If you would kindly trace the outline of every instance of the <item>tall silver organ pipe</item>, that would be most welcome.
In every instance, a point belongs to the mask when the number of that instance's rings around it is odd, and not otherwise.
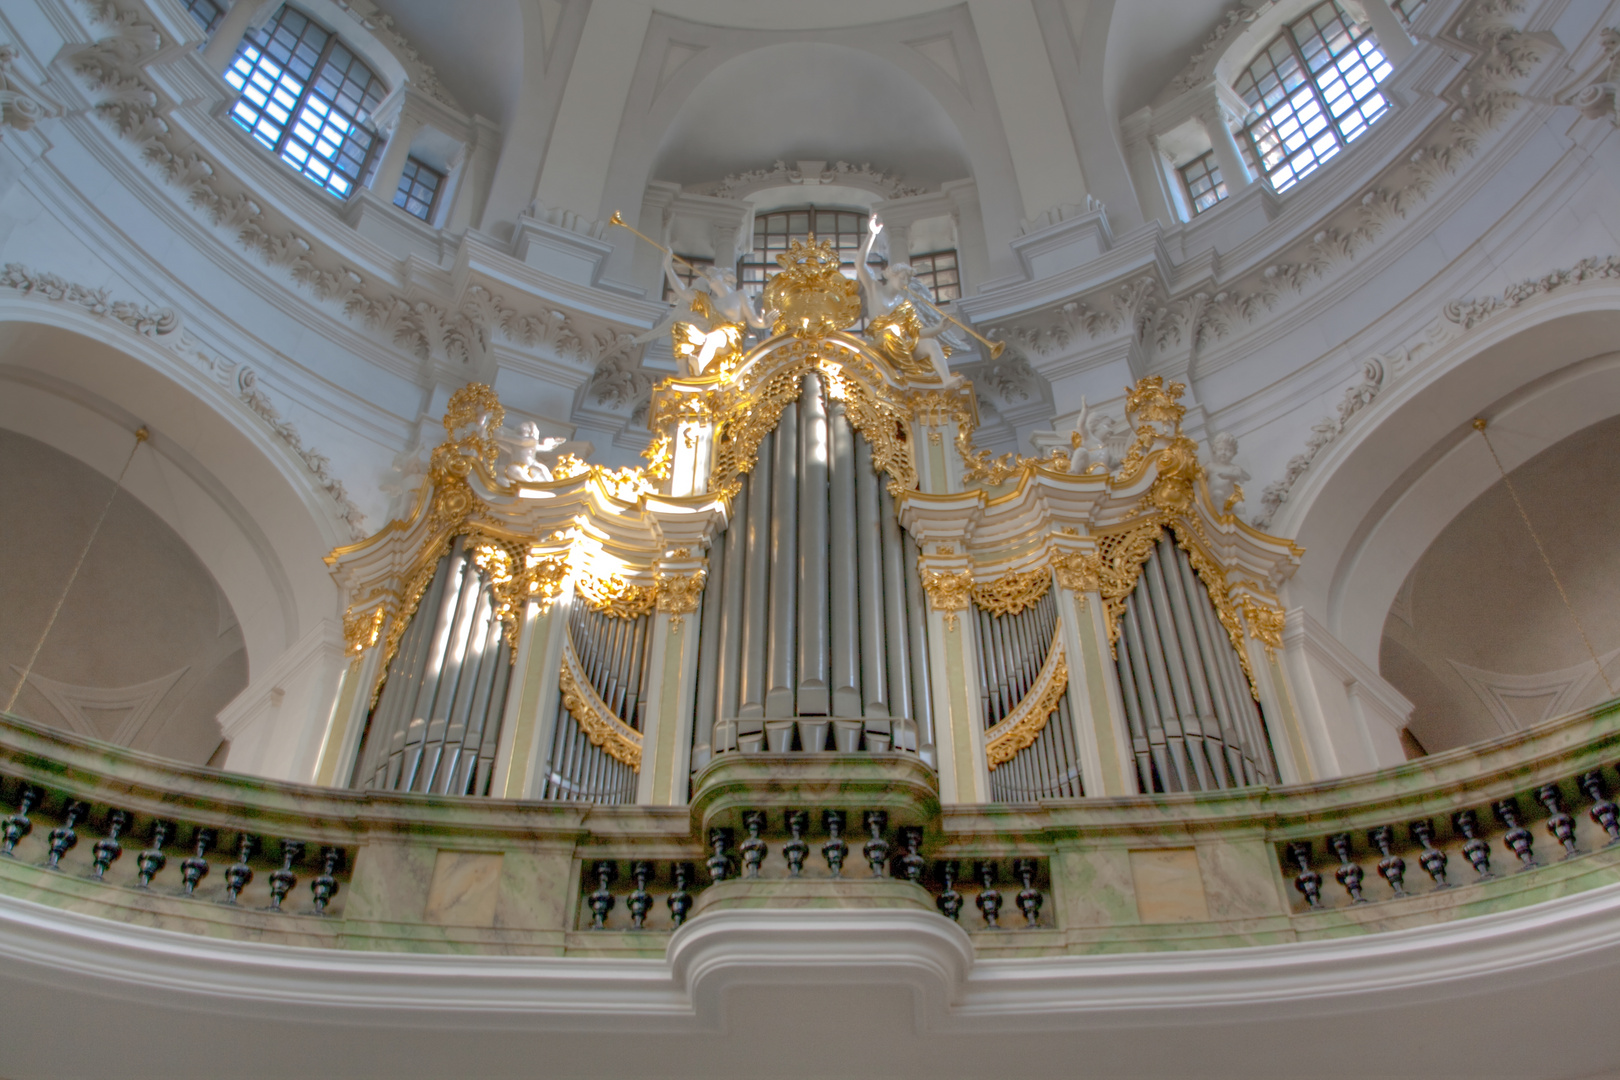
[[[568,639],[580,669],[602,703],[624,723],[639,732],[645,723],[653,611],[628,619],[593,610],[576,597],[568,621]],[[564,705],[561,690],[556,699],[552,741],[543,774],[541,798],[606,803],[634,803],[638,773],[592,742]]]
[[[510,652],[491,595],[489,582],[472,560],[462,536],[440,560],[391,661],[380,694],[368,720],[350,786],[361,788],[463,795],[488,793],[510,678]]]
[[[904,535],[864,437],[854,430],[840,402],[830,401],[821,375],[809,372],[801,381],[799,400],[785,409],[775,431],[762,442],[754,469],[744,477],[726,533],[714,546],[700,616],[693,768],[701,768],[705,756],[740,751],[918,751],[917,718],[926,721],[926,675],[921,588],[914,580],[915,550]]]
[[[1115,661],[1141,788],[1146,793],[1221,789],[1273,781],[1276,773],[1270,742],[1257,703],[1213,604],[1186,555],[1169,534],[1163,532],[1144,567],[1137,587],[1127,598]]]
[[[1060,619],[1055,592],[1050,589],[1033,605],[1015,614],[996,615],[974,606],[982,705],[986,729],[992,728],[1008,717],[1036,688],[1037,680],[1058,636]],[[1083,794],[1079,752],[1066,690],[1031,745],[990,771],[991,798],[995,801],[1015,802],[1078,797]]]

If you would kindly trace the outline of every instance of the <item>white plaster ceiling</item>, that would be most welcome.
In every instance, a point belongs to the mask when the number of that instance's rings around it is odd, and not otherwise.
[[[944,110],[918,81],[875,55],[844,46],[821,43],[787,43],[756,48],[717,67],[695,89],[667,131],[654,168],[655,178],[687,184],[716,180],[732,173],[771,165],[774,160],[844,160],[902,174],[910,184],[933,184],[970,175],[962,139]]]
[[[557,0],[478,0],[453,4],[440,0],[383,0],[377,7],[394,17],[396,28],[434,69],[442,82],[464,107],[504,127],[521,93],[525,62],[525,18],[541,19],[543,5],[561,8]],[[542,25],[555,26],[555,11],[542,21]]]

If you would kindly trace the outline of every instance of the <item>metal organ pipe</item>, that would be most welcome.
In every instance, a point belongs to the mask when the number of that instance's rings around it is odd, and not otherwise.
[[[800,470],[798,520],[798,676],[795,712],[800,715],[826,715],[830,708],[828,594],[828,495],[830,440],[821,376],[813,372],[803,375],[799,412]]]
[[[775,568],[790,571],[771,574],[770,633],[767,643],[768,663],[768,685],[764,705],[765,717],[786,718],[795,715],[795,644],[797,587],[791,568],[797,564],[797,520],[798,414],[796,405],[790,403],[785,407],[775,433],[771,515],[771,557]]]
[[[831,540],[829,553],[830,587],[832,715],[843,717],[862,715],[861,638],[858,620],[860,588],[856,555],[857,544],[852,542],[857,534],[855,438],[841,404],[835,404],[831,417],[832,457],[829,488]]]
[[[727,729],[726,722],[738,715],[738,689],[741,677],[745,575],[746,568],[745,541],[748,535],[748,510],[752,476],[747,476],[733,501],[731,522],[724,536],[724,563],[722,592],[717,604],[705,603],[705,623],[712,618],[720,624],[720,646],[715,660],[717,691],[715,709],[712,713],[696,712],[696,726],[709,726],[713,732],[709,752],[718,753],[735,749],[735,731]]]
[[[764,715],[766,696],[768,618],[770,594],[770,565],[772,553],[772,475],[775,459],[775,431],[766,435],[760,446],[757,464],[747,479],[750,488],[747,545],[746,593],[740,690],[737,715],[742,718],[758,718]],[[756,721],[748,730],[754,732],[762,730]],[[744,733],[743,725],[739,725],[739,737]]]
[[[881,484],[879,494],[883,567],[883,598],[886,635],[884,642],[887,662],[887,715],[904,720],[914,717],[907,636],[904,560],[901,529],[892,497]],[[914,752],[918,749],[915,723],[891,724],[893,745],[897,748]]]
[[[710,742],[714,727],[720,674],[724,666],[723,659],[719,654],[724,618],[701,618],[698,652],[696,701],[692,734],[691,766],[694,771],[706,764],[711,752]],[[725,545],[717,542],[711,547],[702,603],[704,611],[720,605],[726,576]],[[639,714],[639,699],[631,702],[631,712]],[[636,657],[639,669],[641,657]]]
[[[885,658],[885,611],[882,601],[882,529],[879,491],[881,480],[874,470],[870,446],[862,439],[857,447],[856,460],[857,531],[853,539],[858,554],[860,587],[862,599],[860,606],[860,645],[863,700],[860,716],[885,717],[890,716]]]

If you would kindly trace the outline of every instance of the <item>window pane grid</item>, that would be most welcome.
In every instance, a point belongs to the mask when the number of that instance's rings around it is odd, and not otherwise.
[[[408,156],[393,201],[395,205],[425,221],[431,220],[436,201],[445,176],[414,157]]]
[[[1392,70],[1371,32],[1357,25],[1334,0],[1318,5],[1279,35],[1235,83],[1235,88],[1258,116],[1245,127],[1253,158],[1278,192],[1287,189],[1364,133],[1389,107],[1376,87]]]
[[[936,304],[961,298],[960,270],[955,249],[911,256],[909,262],[913,269],[913,280],[928,288]]]
[[[220,4],[212,0],[186,0],[185,7],[206,33],[212,33],[224,16],[224,11]]]
[[[756,216],[752,249],[738,261],[738,281],[750,294],[758,294],[780,269],[775,260],[778,254],[787,250],[792,239],[806,241],[813,230],[817,239],[831,242],[841,257],[842,271],[846,277],[853,278],[855,259],[866,238],[868,215],[854,212],[804,209],[773,212]]]
[[[347,197],[361,181],[379,139],[368,123],[386,90],[382,83],[356,55],[322,27],[290,7],[282,7],[269,25],[245,38],[225,80],[241,93],[230,115],[260,142],[298,171],[338,197]]]
[[[1212,150],[1188,162],[1179,168],[1194,215],[1201,213],[1229,196]]]
[[[674,275],[688,287],[697,279],[699,269],[714,266],[714,259],[705,257],[682,255],[672,265]],[[667,302],[674,300],[674,290],[666,276],[663,286],[662,299]]]

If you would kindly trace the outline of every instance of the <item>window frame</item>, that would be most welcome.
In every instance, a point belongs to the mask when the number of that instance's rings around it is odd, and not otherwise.
[[[947,248],[934,251],[919,253],[907,257],[906,262],[913,267],[913,280],[925,284],[936,306],[962,299],[962,266],[959,248]],[[942,299],[939,295],[939,287],[935,279],[939,273],[955,272],[956,281],[947,285],[956,289],[956,295]],[[935,260],[948,255],[953,259],[953,266],[941,268],[934,264],[927,270],[919,270],[918,261],[924,259]]]
[[[1181,164],[1174,167],[1187,201],[1191,219],[1209,211],[1228,199],[1230,195],[1213,148],[1211,148]],[[1210,179],[1211,183],[1207,192],[1194,192],[1193,179],[1188,177],[1188,170],[1195,166],[1203,166],[1204,174],[1196,179]],[[1199,198],[1205,194],[1214,195],[1213,199],[1203,206],[1199,206]]]
[[[432,226],[438,212],[442,197],[449,182],[449,171],[441,171],[415,155],[407,154],[405,163],[401,170],[401,174],[391,201],[393,205],[414,218]],[[403,205],[398,201],[400,195],[407,181],[407,176],[413,164],[419,172],[427,172],[438,179],[424,214],[417,214],[409,208],[408,203],[412,196],[407,194],[407,204]],[[410,181],[414,186],[415,181],[413,176]]]
[[[807,205],[781,207],[756,213],[749,236],[750,243],[745,252],[739,254],[736,263],[736,275],[739,286],[752,294],[762,293],[769,281],[780,269],[775,262],[776,255],[787,250],[792,240],[813,235],[820,239],[829,239],[829,234],[809,228],[802,234],[791,229],[791,215],[806,214],[812,223],[821,214],[848,215],[861,219],[852,249],[838,245],[846,230],[837,227],[831,235],[841,255],[841,268],[846,277],[854,278],[854,257],[844,264],[842,256],[846,250],[857,256],[868,238],[872,211],[865,208],[831,207]],[[767,244],[762,249],[753,239],[760,235],[759,223],[778,216],[788,217],[789,226],[782,234],[781,247],[771,247],[768,242],[773,233],[766,231]],[[748,268],[759,268],[761,276],[759,281],[751,281],[747,276]],[[868,262],[873,266],[887,265],[885,261],[875,257]],[[761,261],[756,262],[751,258],[758,252],[763,252]]]
[[[201,25],[205,35],[212,35],[223,20],[227,10],[215,0],[181,0],[182,4],[190,15]],[[206,5],[214,11],[214,15],[210,21],[205,22],[200,18],[198,9],[199,5]]]

